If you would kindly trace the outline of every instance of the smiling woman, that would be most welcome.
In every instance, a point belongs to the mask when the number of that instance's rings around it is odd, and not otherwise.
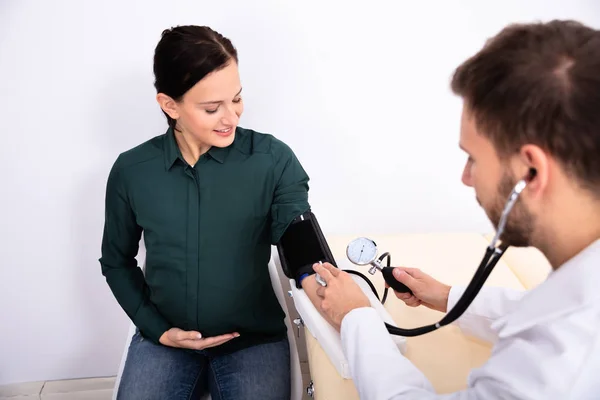
[[[234,139],[234,130],[243,111],[237,52],[231,42],[218,33],[206,27],[188,26],[165,31],[156,49],[154,61],[155,85],[158,92],[157,100],[166,116],[170,127],[175,131],[175,136],[185,160],[192,165],[212,146],[225,147],[231,145]]]
[[[214,399],[290,399],[290,353],[283,312],[273,291],[268,268],[272,245],[276,244],[292,220],[310,209],[308,201],[308,176],[289,147],[272,136],[239,127],[238,122],[243,110],[237,53],[230,41],[208,27],[183,26],[165,30],[155,52],[154,63],[156,98],[167,119],[169,127],[167,132],[121,154],[110,171],[106,194],[106,216],[100,263],[107,282],[119,303],[138,328],[129,349],[118,394],[121,399],[187,399],[208,390]],[[135,260],[142,232],[147,250],[145,276]]]

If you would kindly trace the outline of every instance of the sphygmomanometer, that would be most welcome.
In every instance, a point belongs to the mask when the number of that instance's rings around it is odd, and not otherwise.
[[[313,265],[316,263],[329,263],[336,267],[337,265],[316,218],[312,211],[308,211],[294,219],[288,227],[277,246],[281,264],[283,271],[287,277],[295,280],[297,288],[301,288],[301,283],[304,278],[314,274]]]
[[[316,217],[311,210],[293,219],[281,239],[277,244],[277,248],[282,269],[287,277],[294,280],[297,288],[301,290],[301,283],[303,279],[314,274],[313,265],[317,263],[329,263],[337,268],[337,264],[318,222]],[[411,291],[407,287],[393,278],[391,265],[391,255],[387,252],[377,259],[373,252],[377,250],[371,246],[364,246],[368,243],[375,244],[367,239],[359,238],[348,246],[348,258],[355,263],[367,260],[383,272],[384,278],[390,287],[403,292]],[[387,288],[385,289],[384,298],[380,300],[378,293],[370,280],[358,271],[346,270],[344,271],[361,277],[366,281],[378,300],[384,303],[387,296]],[[401,334],[392,330],[397,328],[386,323],[389,333]],[[324,286],[325,282],[316,274],[316,281]],[[380,262],[387,257],[387,266],[382,268]],[[375,270],[371,269],[372,275]]]
[[[287,277],[296,281],[297,288],[301,288],[301,281],[314,273],[312,266],[316,263],[322,263],[327,262],[337,267],[327,242],[313,213],[310,211],[298,217],[291,223],[277,246],[282,268]],[[479,292],[491,272],[508,247],[506,244],[498,244],[505,227],[508,216],[521,193],[536,174],[536,170],[530,169],[528,176],[518,182],[510,194],[500,218],[496,234],[487,248],[483,258],[471,281],[462,296],[451,310],[437,323],[413,329],[403,329],[385,323],[389,333],[401,336],[418,336],[433,331],[451,323],[460,317],[466,310]],[[373,274],[380,270],[386,283],[396,291],[404,293],[410,292],[409,288],[395,279],[392,274],[391,256],[388,252],[377,257],[378,249],[374,241],[367,238],[359,238],[352,241],[347,248],[346,255],[351,262],[357,265],[371,265],[369,272]],[[356,271],[346,270],[346,272],[361,276],[368,284],[379,301],[379,297],[374,286],[367,277]],[[317,276],[317,280],[322,286],[327,284]],[[381,302],[384,303],[387,296],[387,287]],[[387,257],[387,264],[385,267],[380,264]]]

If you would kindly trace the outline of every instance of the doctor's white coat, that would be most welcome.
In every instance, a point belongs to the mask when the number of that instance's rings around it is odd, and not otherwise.
[[[400,353],[374,309],[364,308],[353,310],[342,321],[341,330],[342,342],[356,388],[362,400],[418,399],[600,399],[600,239],[548,276],[544,282],[530,291],[522,292],[502,288],[484,287],[466,312],[456,323],[466,333],[494,343],[490,359],[482,366],[471,371],[466,389],[452,394],[437,395],[425,376],[407,359]],[[448,302],[448,310],[454,306],[462,294],[465,287],[452,287]]]

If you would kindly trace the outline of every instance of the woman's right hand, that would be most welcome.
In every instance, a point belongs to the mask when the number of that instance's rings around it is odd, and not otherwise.
[[[160,343],[166,346],[179,348],[183,348],[197,350],[218,346],[228,341],[240,336],[238,332],[212,337],[203,338],[199,332],[195,331],[187,331],[177,328],[171,328],[160,337]]]
[[[393,271],[394,278],[411,289],[412,293],[404,293],[394,292],[397,298],[403,301],[407,306],[415,307],[422,305],[435,310],[443,312],[447,312],[447,308],[448,298],[451,287],[436,280],[427,274],[416,268],[395,267]]]

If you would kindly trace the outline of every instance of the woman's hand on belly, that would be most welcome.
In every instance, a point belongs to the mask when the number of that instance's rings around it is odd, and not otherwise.
[[[166,346],[179,348],[183,348],[197,350],[201,350],[206,348],[215,347],[240,336],[237,332],[211,337],[204,338],[198,331],[187,331],[177,328],[171,328],[160,337],[160,343]]]

